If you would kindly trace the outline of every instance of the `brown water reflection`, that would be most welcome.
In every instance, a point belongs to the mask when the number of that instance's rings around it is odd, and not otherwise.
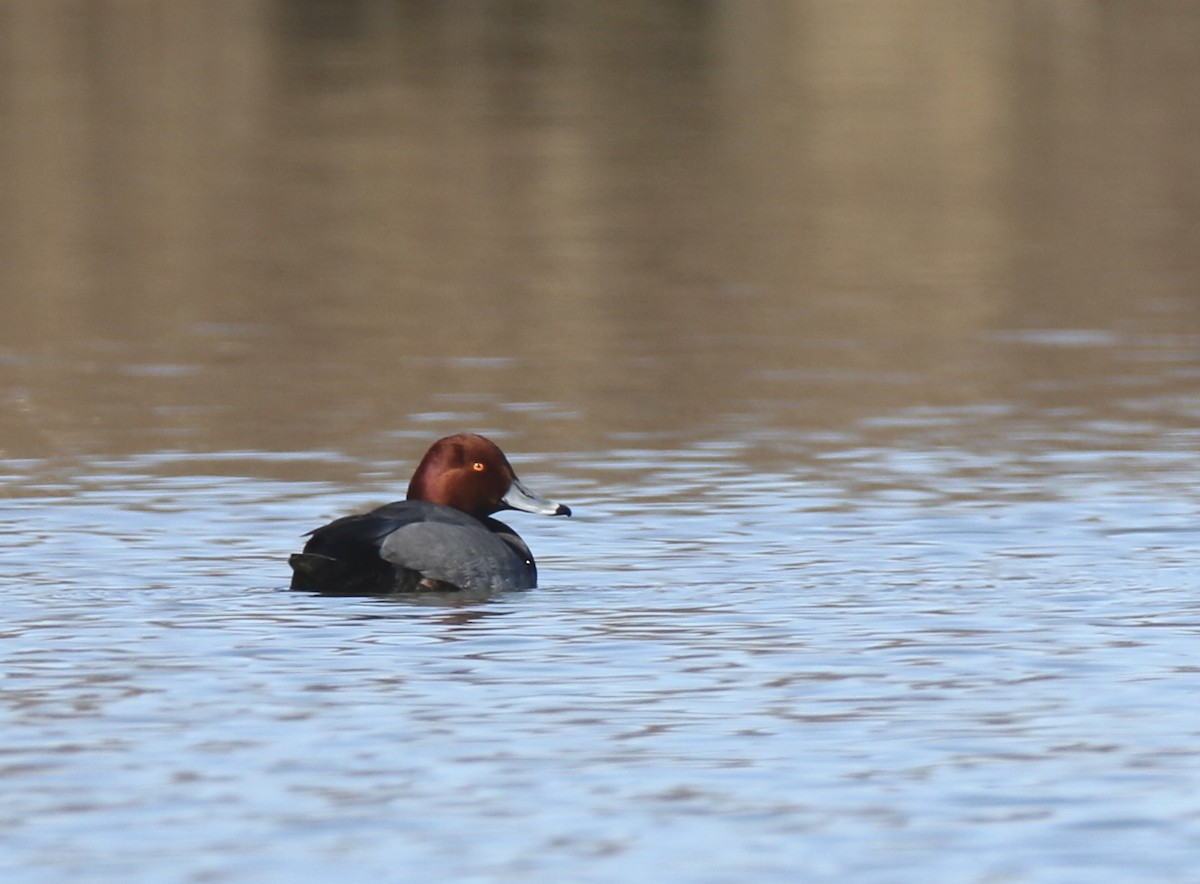
[[[333,450],[389,458],[398,431],[421,440],[464,425],[504,434],[514,451],[587,449],[642,436],[655,445],[753,431],[777,436],[861,432],[862,421],[916,408],[999,405],[1014,412],[1125,421],[1134,401],[1156,428],[1194,425],[1200,291],[1200,9],[1189,4],[877,2],[464,4],[255,2],[109,4],[18,0],[0,6],[0,283],[5,305],[0,350],[6,457],[113,455],[155,450]]]

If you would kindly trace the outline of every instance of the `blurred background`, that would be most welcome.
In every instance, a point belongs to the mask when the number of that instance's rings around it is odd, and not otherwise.
[[[337,451],[368,458],[417,457],[433,436],[463,427],[501,434],[510,447],[542,452],[734,438],[766,462],[882,431],[868,424],[930,409],[1106,420],[1152,410],[1156,426],[1195,425],[1200,306],[1200,7],[1172,2],[885,0],[762,2],[406,2],[402,0],[213,0],[209,3],[10,1],[0,4],[0,400],[6,418],[0,450],[8,459],[113,456],[150,451]],[[957,444],[984,443],[1007,431],[984,418],[956,425]]]

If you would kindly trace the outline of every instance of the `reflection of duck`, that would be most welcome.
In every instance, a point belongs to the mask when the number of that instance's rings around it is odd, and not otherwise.
[[[367,513],[340,518],[311,532],[302,552],[289,557],[293,573],[291,588],[333,594],[369,594],[431,590],[485,590],[525,589],[536,586],[536,564],[528,547],[512,528],[489,516],[504,508],[548,515],[571,515],[570,509],[532,493],[519,481],[502,450],[484,436],[461,434],[438,439],[425,455],[410,481],[406,500],[388,504]]]

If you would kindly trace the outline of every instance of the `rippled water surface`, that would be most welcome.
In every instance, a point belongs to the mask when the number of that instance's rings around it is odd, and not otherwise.
[[[1188,882],[1200,879],[1200,489],[1200,187],[1198,14],[1185,4],[964,4],[948,17],[941,3],[471,4],[218,2],[159,7],[30,0],[0,10],[0,170],[0,411],[0,879],[16,882],[598,881]],[[494,436],[532,489],[572,506],[573,519],[510,516],[539,559],[540,587],[491,597],[333,598],[288,592],[287,556],[324,520],[398,497],[428,443],[460,429]]]

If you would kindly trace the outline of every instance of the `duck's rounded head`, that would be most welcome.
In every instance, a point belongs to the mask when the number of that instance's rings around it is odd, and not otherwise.
[[[408,487],[407,499],[427,501],[451,507],[481,519],[503,509],[513,509],[545,515],[571,515],[567,506],[548,500],[528,490],[519,480],[502,450],[490,440],[478,434],[457,434],[440,439],[431,446],[416,469]]]

